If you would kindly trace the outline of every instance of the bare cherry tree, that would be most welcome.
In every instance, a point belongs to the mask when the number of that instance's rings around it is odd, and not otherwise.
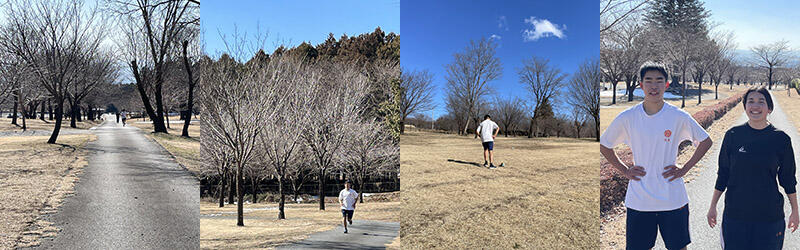
[[[491,89],[488,83],[500,78],[502,74],[502,65],[499,59],[495,55],[496,44],[485,38],[478,41],[471,41],[469,45],[461,52],[454,54],[453,62],[445,66],[447,74],[445,78],[447,82],[446,89],[449,98],[455,99],[452,102],[448,100],[448,105],[459,105],[453,109],[464,110],[466,117],[461,117],[466,120],[464,126],[463,133],[467,135],[470,121],[474,121],[476,125],[479,120],[479,104],[490,94]]]
[[[569,105],[577,109],[582,113],[592,118],[595,126],[595,139],[599,142],[600,134],[599,99],[600,79],[601,75],[599,65],[597,59],[590,59],[581,64],[577,72],[575,73],[567,84],[566,100]]]
[[[526,114],[524,107],[524,103],[521,99],[517,97],[509,98],[504,98],[496,97],[494,103],[493,113],[495,113],[496,120],[503,129],[505,136],[508,137],[509,131],[518,129],[517,127],[523,120]]]
[[[11,0],[4,6],[6,21],[3,27],[0,43],[2,49],[18,57],[26,66],[31,68],[39,85],[46,90],[55,102],[55,126],[47,143],[55,143],[59,133],[63,117],[64,102],[69,95],[68,90],[80,79],[84,69],[81,64],[81,56],[94,54],[100,49],[104,34],[104,22],[98,14],[97,8],[89,8],[80,0],[41,0],[33,1]]]
[[[759,59],[753,64],[757,64],[758,66],[767,70],[768,87],[771,91],[773,83],[773,75],[776,67],[786,66],[784,65],[791,60],[790,50],[791,51],[787,40],[781,40],[772,43],[759,45],[751,48],[751,52]]]
[[[124,39],[118,43],[126,52],[128,62],[136,81],[138,91],[147,114],[153,122],[155,132],[168,133],[164,121],[163,88],[164,82],[164,76],[170,64],[168,62],[181,58],[182,43],[188,40],[186,35],[192,33],[186,31],[199,24],[199,1],[189,0],[139,0],[133,1],[107,0],[109,10],[119,18],[118,24],[123,28]]]
[[[543,104],[555,105],[553,97],[557,95],[567,76],[561,70],[550,65],[548,59],[544,59],[533,56],[523,61],[523,66],[517,70],[520,78],[520,82],[528,91],[532,100],[534,110],[533,115],[530,121],[531,125],[529,138],[533,136],[537,129],[537,119],[543,115],[542,113],[547,106]]]
[[[651,0],[600,0],[600,34],[602,35],[608,32],[617,25],[638,14],[646,7],[646,4]]]
[[[363,203],[363,196],[365,184],[368,177],[378,175],[389,172],[396,172],[399,168],[399,146],[385,130],[378,121],[367,121],[363,122],[358,122],[347,125],[350,128],[346,131],[350,134],[347,139],[350,146],[344,148],[340,160],[343,164],[342,170],[348,178],[354,181],[358,188],[360,202]]]
[[[406,118],[413,114],[417,114],[432,110],[436,106],[433,102],[433,93],[434,87],[432,83],[433,81],[433,74],[426,70],[416,71],[418,70],[410,71],[407,70],[401,73],[401,87],[402,95],[400,132],[403,133]]]

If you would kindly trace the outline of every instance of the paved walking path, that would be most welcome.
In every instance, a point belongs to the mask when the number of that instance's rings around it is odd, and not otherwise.
[[[706,216],[714,190],[716,179],[716,172],[718,168],[717,162],[722,141],[714,141],[714,145],[701,162],[704,167],[703,171],[699,173],[697,177],[686,185],[690,201],[689,205],[690,209],[690,228],[692,244],[687,247],[691,249],[721,249],[720,240],[721,217],[724,207],[724,193],[717,208],[718,218],[718,224],[713,229],[708,226]],[[795,160],[800,166],[800,136],[793,124],[782,110],[778,102],[775,102],[775,107],[768,119],[775,127],[782,130],[788,134],[791,138],[793,150],[795,151]],[[793,234],[787,229],[784,244],[784,249],[800,249],[800,229]],[[742,108],[738,107],[731,112],[741,112],[741,117],[733,124],[737,125],[745,123],[748,119]],[[786,219],[791,213],[791,208],[789,204],[788,198],[784,198],[784,208]],[[664,249],[664,245],[659,236],[659,239],[656,245],[656,249]],[[780,192],[785,196],[783,189],[779,187]]]
[[[343,230],[341,225],[334,229],[313,234],[306,239],[302,241],[278,247],[278,249],[385,249],[385,245],[391,243],[398,235],[400,227],[399,223],[395,222],[364,221],[355,219],[353,224],[348,226],[348,233],[344,235]]]
[[[197,179],[181,167],[157,144],[144,136],[144,132],[137,128],[116,123],[114,115],[106,115],[104,123],[91,130],[99,137],[87,146],[90,151],[89,162],[75,187],[75,195],[67,198],[58,212],[46,219],[53,222],[61,230],[54,239],[43,239],[40,248],[52,249],[199,249],[199,185]]]

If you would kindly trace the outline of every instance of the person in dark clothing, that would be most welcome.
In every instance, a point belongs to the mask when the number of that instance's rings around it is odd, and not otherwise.
[[[117,112],[115,112],[116,116],[116,122],[119,123],[120,121],[120,114],[117,110]]]
[[[714,193],[707,216],[708,224],[713,228],[717,223],[717,203],[722,193],[727,191],[722,219],[722,237],[721,242],[724,249],[782,249],[786,223],[783,210],[784,200],[778,189],[779,183],[789,198],[792,211],[788,221],[788,227],[794,232],[800,222],[798,215],[798,207],[796,195],[795,160],[790,137],[784,132],[776,128],[767,121],[767,117],[772,111],[774,106],[769,93],[764,87],[749,89],[744,96],[743,105],[749,119],[747,123],[729,129],[724,137],[719,156],[717,178]]]

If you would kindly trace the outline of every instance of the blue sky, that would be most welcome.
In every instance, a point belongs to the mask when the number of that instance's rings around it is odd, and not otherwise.
[[[258,30],[268,34],[265,46],[267,53],[271,53],[279,45],[295,46],[305,41],[315,45],[322,42],[327,38],[329,33],[333,33],[337,40],[343,33],[351,36],[374,31],[377,26],[387,33],[392,32],[399,34],[400,28],[400,0],[364,1],[345,0],[339,1],[264,1],[248,0],[246,1],[206,1],[201,4],[201,24],[205,34],[206,51],[213,56],[225,48],[220,37],[220,31],[230,38],[235,26],[241,34],[245,32],[251,37]]]
[[[797,25],[800,21],[800,1],[790,0],[752,1],[746,0],[706,0],[704,7],[711,12],[710,22],[718,24],[717,29],[734,31],[740,50],[748,50],[754,46],[765,43],[769,43],[783,39],[788,40],[791,47],[795,50],[800,49],[800,32],[798,32]]]
[[[482,36],[488,38],[495,36],[498,43],[497,55],[503,66],[503,77],[489,84],[499,96],[506,97],[517,96],[530,99],[527,91],[519,81],[517,69],[521,67],[523,59],[533,56],[550,59],[550,63],[567,73],[573,73],[586,58],[599,57],[599,5],[592,1],[473,1],[465,5],[463,1],[412,1],[404,0],[401,6],[401,22],[403,33],[401,40],[401,65],[405,70],[426,69],[434,74],[435,93],[434,98],[438,108],[426,114],[435,118],[445,114],[445,74],[444,65],[452,62],[453,54],[464,50],[471,40],[480,40]]]

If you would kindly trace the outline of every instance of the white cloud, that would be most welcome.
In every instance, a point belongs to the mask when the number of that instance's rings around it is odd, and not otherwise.
[[[493,33],[490,37],[490,40],[498,40],[502,39],[502,37],[498,35],[494,34]]]
[[[552,36],[562,39],[567,36],[563,33],[566,29],[566,25],[560,25],[551,23],[548,19],[538,19],[532,16],[525,19],[524,23],[533,25],[533,29],[523,29],[523,35],[524,41],[535,41],[541,38],[544,38]]]
[[[506,16],[500,16],[497,22],[498,22],[498,28],[501,29],[505,29],[503,30],[508,31],[509,30],[508,25],[506,18]]]

